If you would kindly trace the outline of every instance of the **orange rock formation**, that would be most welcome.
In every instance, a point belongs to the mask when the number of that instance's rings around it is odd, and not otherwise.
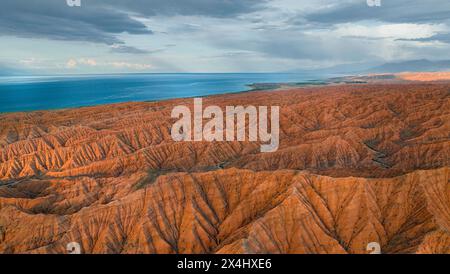
[[[398,78],[406,80],[411,81],[419,81],[423,82],[432,81],[449,81],[450,79],[450,72],[419,72],[415,73],[404,73],[398,74]]]
[[[276,105],[280,106],[280,147],[277,152],[261,154],[258,143],[242,142],[201,142],[177,143],[171,140],[171,110],[176,105],[192,105],[192,98],[148,103],[131,103],[55,111],[5,114],[0,116],[0,253],[64,253],[69,242],[80,242],[83,253],[367,253],[367,243],[379,242],[383,253],[450,253],[450,83],[416,84],[344,85],[212,96],[203,100],[203,105]]]

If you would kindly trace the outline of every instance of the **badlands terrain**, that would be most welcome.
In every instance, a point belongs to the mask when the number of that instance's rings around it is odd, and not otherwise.
[[[192,106],[193,99],[182,99],[159,102],[130,103],[65,110],[6,114],[0,115],[0,253],[67,253],[66,245],[71,242],[79,242],[83,253],[369,253],[366,246],[372,242],[380,243],[382,253],[450,253],[450,84],[443,82],[423,82],[335,85],[231,94],[203,98],[203,105],[233,106],[238,105],[280,106],[280,146],[277,152],[260,154],[260,144],[249,142],[173,142],[170,133],[172,125],[171,110],[176,105]]]

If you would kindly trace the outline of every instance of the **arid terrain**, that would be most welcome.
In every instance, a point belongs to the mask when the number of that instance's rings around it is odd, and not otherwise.
[[[0,115],[0,253],[67,253],[66,245],[71,242],[79,242],[83,253],[369,253],[366,246],[372,242],[380,243],[382,253],[450,253],[450,83],[412,82],[410,83],[335,85],[221,95],[204,98],[203,105],[244,105],[280,106],[280,149],[273,153],[260,153],[260,143],[244,142],[174,142],[170,135],[172,125],[171,110],[176,105],[192,105],[193,99],[182,99],[159,102],[131,103],[63,110],[5,114]]]
[[[411,81],[419,81],[423,82],[434,81],[446,81],[450,80],[450,72],[417,72],[415,73],[402,73],[398,74],[398,78]]]

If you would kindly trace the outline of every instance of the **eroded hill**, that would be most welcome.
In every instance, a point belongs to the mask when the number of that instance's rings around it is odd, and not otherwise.
[[[170,135],[172,108],[177,105],[192,106],[192,98],[152,103],[132,103],[56,111],[7,114],[0,116],[0,253],[64,253],[68,242],[80,242],[85,253],[367,253],[367,243],[378,242],[385,253],[450,253],[450,187],[449,183],[450,143],[450,84],[439,83],[412,84],[342,85],[268,92],[257,92],[208,97],[203,99],[203,105],[249,105],[280,106],[280,149],[273,153],[259,153],[259,143],[241,142],[173,142]]]

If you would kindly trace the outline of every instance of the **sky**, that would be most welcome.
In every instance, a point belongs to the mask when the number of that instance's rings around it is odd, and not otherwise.
[[[81,0],[81,6],[70,7],[65,0],[2,0],[0,11],[0,72],[18,72],[31,74],[130,73],[153,72],[279,72],[300,69],[315,69],[347,64],[376,64],[418,59],[441,60],[450,59],[450,0],[381,0],[381,6],[368,5],[367,0]]]

